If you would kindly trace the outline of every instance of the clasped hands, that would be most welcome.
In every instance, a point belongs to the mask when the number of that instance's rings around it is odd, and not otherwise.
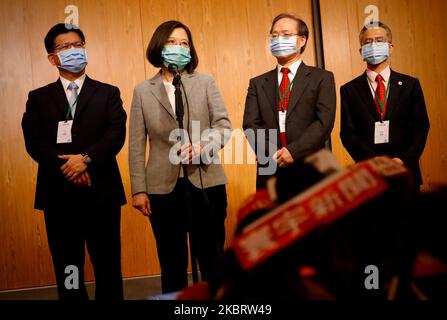
[[[180,150],[177,153],[181,159],[182,163],[187,163],[191,164],[194,158],[200,157],[202,151],[202,147],[198,144],[192,144],[188,143],[190,144],[185,144],[181,146]]]
[[[91,186],[92,182],[91,183],[91,178],[87,170],[87,166],[84,162],[83,156],[80,154],[71,154],[67,155],[60,155],[58,156],[60,159],[67,160],[65,164],[61,168],[62,172],[67,179],[75,185],[81,187]]]
[[[277,162],[277,165],[281,168],[288,166],[294,163],[294,160],[291,154],[287,148],[284,147],[279,150],[273,155],[273,159]]]

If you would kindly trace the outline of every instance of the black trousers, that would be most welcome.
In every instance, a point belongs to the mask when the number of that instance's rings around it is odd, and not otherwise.
[[[94,270],[96,284],[95,299],[100,300],[123,300],[123,291],[121,266],[120,217],[120,205],[95,204],[87,200],[74,198],[71,203],[64,205],[56,205],[44,211],[48,241],[56,276],[59,300],[89,300],[84,282],[85,245],[86,245]],[[71,288],[74,282],[72,277],[73,271],[66,270],[67,266],[76,266],[79,272],[79,289]],[[65,281],[69,284],[67,289]]]
[[[201,274],[202,280],[207,280],[224,248],[225,236],[225,228],[224,221],[226,217],[227,200],[225,184],[203,189],[197,188],[184,178],[179,178],[174,190],[168,194],[155,194],[149,195],[152,213],[149,217],[156,241],[161,270],[162,293],[177,291],[187,287],[188,252],[187,233],[189,229],[188,218],[188,211],[185,193],[185,183],[188,183],[190,192],[192,220],[192,239],[191,246],[197,259]]]

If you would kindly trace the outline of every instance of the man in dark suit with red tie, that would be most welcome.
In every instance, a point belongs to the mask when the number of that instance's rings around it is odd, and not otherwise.
[[[107,299],[118,300],[123,299],[121,264],[120,221],[120,207],[127,202],[117,162],[115,157],[124,144],[126,131],[126,114],[122,105],[119,89],[113,86],[93,80],[84,74],[87,61],[84,35],[78,27],[60,23],[51,28],[45,39],[45,45],[50,63],[58,68],[60,78],[55,82],[30,92],[22,122],[26,148],[31,157],[38,163],[38,170],[35,200],[35,208],[44,211],[48,242],[55,270],[59,299],[64,300],[88,300],[83,271],[86,245],[93,265],[96,283],[96,299]]]
[[[394,71],[390,69],[390,57],[394,47],[392,43],[392,32],[388,26],[380,22],[363,27],[359,35],[361,46],[360,52],[368,65],[365,73],[341,87],[341,129],[340,134],[343,145],[355,161],[359,161],[377,156],[386,155],[391,157],[397,162],[406,166],[413,171],[414,187],[418,190],[422,180],[419,164],[419,159],[424,149],[429,129],[429,121],[421,85],[417,79]]]
[[[243,122],[243,127],[248,139],[256,154],[258,165],[257,180],[256,184],[258,189],[264,187],[267,179],[276,172],[276,166],[285,167],[324,147],[333,127],[336,107],[336,98],[334,78],[332,73],[321,69],[305,65],[300,58],[305,49],[309,35],[309,30],[304,21],[288,13],[283,13],[274,18],[270,32],[270,48],[278,63],[276,68],[250,80],[246,101]],[[254,134],[246,133],[252,129]]]

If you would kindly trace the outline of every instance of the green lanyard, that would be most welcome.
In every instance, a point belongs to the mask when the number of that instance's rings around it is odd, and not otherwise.
[[[69,101],[68,104],[68,110],[66,116],[66,121],[67,123],[70,114],[71,114],[73,106],[74,107],[77,103],[79,98],[79,94],[76,99],[72,105],[70,105]]]
[[[282,112],[284,112],[284,100],[287,95],[289,92],[293,84],[295,79],[292,80],[292,81],[286,89],[286,90],[283,96],[282,94],[281,96],[280,89],[278,86],[277,93],[278,91],[278,96],[280,100],[280,107]]]
[[[390,81],[388,81],[386,92],[386,96],[384,100],[382,101],[380,101],[377,95],[377,92],[375,92],[375,97],[377,102],[378,102],[381,112],[383,112],[384,107],[386,104],[388,100],[389,94],[390,85]]]
[[[371,88],[373,90],[376,104],[379,110],[378,110],[381,117],[381,121],[385,120],[384,119],[384,107],[386,112],[386,108],[388,100],[390,87],[391,79],[388,80],[387,86],[385,99],[382,101],[380,101],[377,94],[377,90],[374,90],[370,79],[368,78],[367,78]]]

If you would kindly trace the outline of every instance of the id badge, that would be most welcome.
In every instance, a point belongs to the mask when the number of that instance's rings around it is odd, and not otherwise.
[[[74,120],[70,120],[66,121],[61,121],[58,123],[57,140],[57,144],[67,143],[71,143],[72,141],[72,136],[71,132],[73,121]]]
[[[389,120],[381,122],[375,122],[375,128],[374,143],[377,144],[389,143]]]
[[[286,132],[286,115],[287,111],[279,111],[279,123],[280,133],[282,133]]]

